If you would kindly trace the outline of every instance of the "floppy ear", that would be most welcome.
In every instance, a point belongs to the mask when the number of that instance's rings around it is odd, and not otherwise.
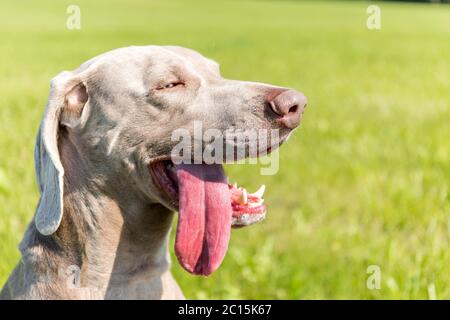
[[[82,83],[74,79],[69,72],[63,72],[52,80],[50,93],[47,105],[41,121],[36,140],[34,156],[35,160],[35,168],[39,189],[41,195],[35,216],[35,223],[39,232],[44,235],[49,235],[55,232],[58,228],[61,222],[63,213],[63,207],[64,169],[61,162],[58,147],[58,138],[60,126],[65,125],[71,127],[75,126],[79,120],[84,106],[88,98],[86,88]]]

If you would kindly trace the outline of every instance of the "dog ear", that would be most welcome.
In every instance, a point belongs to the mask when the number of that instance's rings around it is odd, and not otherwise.
[[[51,235],[57,230],[61,222],[63,213],[63,207],[64,169],[62,165],[58,148],[58,138],[61,126],[74,127],[80,119],[82,111],[88,99],[86,86],[80,81],[74,78],[70,72],[63,72],[52,80],[48,102],[41,121],[36,140],[34,156],[35,160],[35,169],[39,187],[40,197],[34,220],[38,231],[44,235]]]

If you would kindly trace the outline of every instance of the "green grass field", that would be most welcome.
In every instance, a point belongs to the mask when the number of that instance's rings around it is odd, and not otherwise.
[[[174,44],[193,48],[220,62],[223,76],[270,83],[298,88],[309,97],[309,105],[302,126],[280,151],[280,170],[276,176],[260,176],[256,166],[229,165],[227,170],[231,178],[252,189],[264,182],[267,186],[266,201],[270,207],[266,222],[246,229],[233,231],[228,254],[221,268],[209,278],[194,277],[184,272],[174,261],[174,274],[188,298],[361,299],[407,299],[450,298],[450,95],[450,6],[381,3],[382,29],[374,32],[366,28],[367,2],[226,1],[75,1],[81,8],[82,30],[66,30],[66,7],[74,1],[4,1],[0,4],[0,286],[4,282],[19,258],[18,244],[39,200],[33,166],[34,138],[47,97],[50,79],[62,70],[73,69],[89,58],[110,49],[129,45]],[[367,269],[371,265],[379,266],[382,274],[381,289],[372,291],[366,287]]]

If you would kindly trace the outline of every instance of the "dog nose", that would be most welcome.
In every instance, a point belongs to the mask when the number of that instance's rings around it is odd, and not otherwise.
[[[291,89],[282,92],[277,95],[273,98],[268,101],[269,105],[273,112],[280,116],[279,122],[289,129],[293,129],[297,127],[300,121],[302,115],[306,107],[307,103],[307,98],[301,93]]]

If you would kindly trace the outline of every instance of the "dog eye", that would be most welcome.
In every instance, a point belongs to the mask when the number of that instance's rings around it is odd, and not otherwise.
[[[164,89],[169,89],[184,85],[184,83],[180,82],[173,82],[169,83],[157,89],[161,90]]]

